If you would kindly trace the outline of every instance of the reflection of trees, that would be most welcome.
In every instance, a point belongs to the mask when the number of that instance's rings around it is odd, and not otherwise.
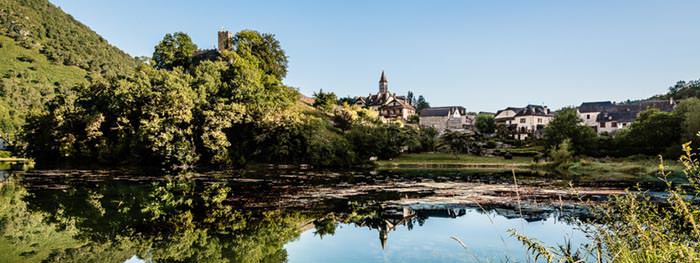
[[[81,243],[73,238],[77,231],[73,226],[66,226],[62,227],[57,224],[44,222],[48,214],[40,212],[31,212],[22,200],[27,194],[26,190],[20,186],[14,178],[8,178],[4,181],[0,182],[0,254],[4,262],[37,262],[47,257],[50,251],[63,249],[64,247],[77,246]]]
[[[75,183],[66,190],[36,190],[30,195],[12,179],[0,184],[0,234],[0,252],[17,262],[122,262],[134,255],[159,262],[286,262],[286,252],[283,245],[299,235],[298,225],[306,219],[299,214],[284,214],[280,211],[268,211],[256,213],[237,210],[226,203],[232,194],[229,187],[223,183],[211,182],[197,182],[178,177],[148,186],[112,182],[97,184]]]

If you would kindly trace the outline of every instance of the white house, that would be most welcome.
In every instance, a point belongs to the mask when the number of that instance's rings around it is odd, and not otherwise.
[[[511,126],[515,125],[515,138],[521,140],[534,136],[538,136],[554,117],[546,106],[536,105],[529,105],[517,112],[512,122]]]

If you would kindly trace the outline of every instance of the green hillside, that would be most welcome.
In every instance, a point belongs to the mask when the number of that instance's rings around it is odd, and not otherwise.
[[[85,82],[86,71],[75,66],[68,66],[52,63],[42,54],[35,50],[23,48],[13,40],[4,36],[0,36],[0,131],[3,138],[13,141],[16,134],[24,123],[26,117],[30,114],[40,112],[43,108],[44,103],[49,100],[58,92],[65,92],[67,88]]]
[[[124,52],[113,46],[92,30],[46,0],[0,0],[0,34],[12,38],[25,48],[37,50],[46,56],[50,61],[60,64],[77,66],[86,70],[94,72],[123,72],[135,66],[136,61]]]
[[[27,117],[45,110],[44,104],[57,94],[65,93],[77,85],[87,83],[86,78],[89,74],[122,75],[133,71],[137,63],[135,59],[110,44],[91,29],[77,21],[54,5],[45,0],[0,0],[0,138],[13,142]]]

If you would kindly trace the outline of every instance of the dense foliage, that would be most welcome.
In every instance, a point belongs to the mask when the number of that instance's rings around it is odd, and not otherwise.
[[[167,34],[155,50],[155,67],[140,65],[133,74],[123,77],[92,78],[90,84],[58,96],[47,103],[48,110],[29,119],[24,139],[29,143],[25,151],[41,163],[87,163],[162,165],[166,167],[184,167],[198,164],[207,165],[242,165],[249,162],[306,163],[322,166],[344,166],[367,163],[372,158],[393,158],[402,152],[434,147],[421,145],[421,141],[431,144],[417,129],[396,124],[382,124],[374,111],[346,105],[335,110],[336,100],[334,94],[321,92],[315,95],[317,104],[323,111],[312,109],[299,102],[299,93],[282,84],[282,73],[287,61],[259,56],[285,57],[279,46],[264,44],[273,41],[254,31],[238,32],[233,50],[222,52],[217,59],[190,63],[193,44],[185,33]],[[260,38],[267,39],[265,43],[257,43]],[[271,65],[275,60],[285,65]],[[263,51],[262,46],[276,50]]]
[[[45,112],[44,104],[56,95],[68,93],[73,86],[85,83],[85,76],[92,74],[113,75],[130,73],[138,62],[120,50],[112,46],[100,36],[46,0],[0,0],[0,138],[13,145],[19,142],[17,139],[27,116]]]
[[[108,42],[86,26],[82,24],[46,0],[1,0],[0,5],[0,34],[12,38],[26,48],[39,50],[43,54],[51,61],[60,64],[77,66],[88,71],[104,73],[111,72],[125,73],[136,65],[135,60],[120,50],[112,46]]]
[[[496,130],[496,125],[495,120],[493,115],[487,114],[480,114],[476,116],[475,123],[474,125],[479,132],[487,134],[491,134],[495,132]]]
[[[191,39],[187,34],[181,32],[177,32],[173,34],[166,34],[163,39],[155,47],[152,59],[156,68],[165,69],[172,69],[176,67],[181,67],[188,68],[192,62],[192,57],[197,50],[197,46],[193,43]]]
[[[672,98],[676,100],[680,100],[690,98],[700,98],[700,80],[691,80],[689,81],[679,81],[673,86],[669,87],[669,90],[667,94],[656,97],[659,98],[668,99]]]
[[[582,121],[578,116],[576,109],[572,108],[564,108],[555,114],[554,118],[547,126],[544,131],[544,143],[547,150],[558,146],[566,140],[569,140],[573,151],[578,154],[585,154],[590,152],[591,143],[595,140],[596,134],[594,130],[589,127],[582,125]]]

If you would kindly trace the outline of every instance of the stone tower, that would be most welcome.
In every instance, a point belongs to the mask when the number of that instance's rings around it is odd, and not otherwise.
[[[233,36],[231,32],[227,31],[219,31],[218,34],[218,51],[221,52],[225,50],[231,50],[232,48],[232,38]]]
[[[382,94],[386,94],[388,91],[388,82],[385,76],[385,74],[383,70],[379,81],[379,93]]]

